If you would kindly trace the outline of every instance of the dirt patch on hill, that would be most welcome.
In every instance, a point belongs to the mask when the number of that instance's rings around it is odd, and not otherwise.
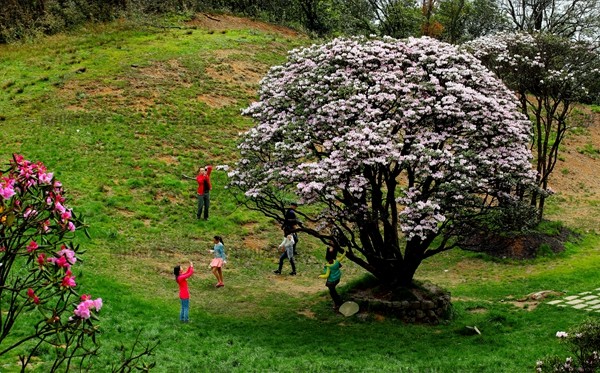
[[[600,173],[600,154],[596,154],[600,147],[600,113],[596,113],[584,108],[579,108],[583,114],[579,120],[582,130],[572,131],[563,142],[558,162],[548,184],[557,194],[551,197],[558,199],[560,205],[558,211],[548,211],[545,217],[551,220],[560,220],[572,227],[586,231],[600,233],[600,183],[597,178]]]
[[[260,30],[260,31],[280,34],[289,37],[300,37],[302,34],[292,29],[285,27],[233,16],[221,14],[218,15],[202,13],[197,13],[190,21],[186,22],[186,26],[192,26],[212,31],[236,30],[243,29]]]
[[[491,234],[473,237],[461,243],[461,247],[466,250],[478,252],[483,252],[489,255],[500,258],[525,259],[531,259],[541,254],[558,253],[564,250],[564,243],[576,235],[567,228],[561,228],[559,232],[555,234],[549,234],[537,232],[531,232],[524,234],[506,236],[495,234]]]

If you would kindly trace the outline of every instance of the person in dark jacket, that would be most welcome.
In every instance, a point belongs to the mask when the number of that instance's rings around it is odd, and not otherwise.
[[[297,255],[296,247],[298,242],[298,234],[294,231],[298,225],[303,225],[297,217],[295,211],[298,206],[296,202],[292,202],[289,207],[286,211],[284,217],[284,222],[282,225],[283,232],[284,234],[284,238],[291,234],[293,238],[294,242],[293,247],[293,254]]]

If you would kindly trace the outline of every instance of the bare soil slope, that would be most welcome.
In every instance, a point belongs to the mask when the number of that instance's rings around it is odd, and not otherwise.
[[[552,198],[557,199],[550,205],[557,205],[557,208],[551,208],[547,210],[546,218],[552,220],[561,220],[571,228],[580,229],[586,232],[594,232],[600,235],[600,156],[598,152],[600,148],[600,113],[586,112],[585,118],[586,128],[582,131],[573,131],[564,141],[559,160],[550,179],[550,187],[557,193]]]

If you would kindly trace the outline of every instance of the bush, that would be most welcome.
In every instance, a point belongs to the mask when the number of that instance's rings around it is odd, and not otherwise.
[[[556,336],[562,340],[568,347],[572,355],[564,359],[557,356],[546,357],[546,361],[541,360],[536,363],[536,371],[541,372],[583,372],[588,373],[600,371],[600,321],[594,319],[590,319],[568,332],[557,331]]]
[[[102,298],[94,299],[88,294],[79,295],[76,291],[76,277],[72,268],[80,259],[81,249],[72,242],[76,231],[83,227],[82,220],[67,206],[63,186],[41,162],[32,163],[19,155],[15,155],[5,171],[0,170],[0,316],[0,357],[20,347],[26,352],[20,352],[19,359],[23,372],[33,358],[51,351],[54,360],[49,370],[53,372],[59,369],[68,370],[72,363],[85,368],[85,362],[97,353],[96,335],[98,330],[96,313],[102,308]],[[131,371],[143,356],[150,355],[154,347],[144,346],[136,339],[132,349],[113,367],[114,371]],[[141,369],[153,366],[144,363]],[[135,352],[141,346],[142,352]]]

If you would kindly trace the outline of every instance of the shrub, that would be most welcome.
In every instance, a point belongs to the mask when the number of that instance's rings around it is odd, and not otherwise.
[[[71,364],[78,364],[81,369],[87,360],[97,354],[96,336],[98,329],[96,313],[102,309],[102,298],[93,299],[89,294],[79,295],[75,289],[77,285],[73,267],[80,259],[81,249],[73,243],[75,231],[83,227],[83,221],[66,204],[66,199],[62,185],[46,168],[41,162],[33,163],[15,154],[5,171],[0,170],[0,316],[0,356],[21,347],[19,358],[23,372],[33,358],[52,351],[54,360],[51,364],[50,371],[63,370],[68,371]],[[132,348],[128,348],[129,353],[113,366],[113,371],[131,371],[141,357],[149,355],[155,347],[143,346],[141,352],[133,351],[142,345],[137,338]],[[141,369],[153,366],[146,364]]]
[[[590,319],[585,321],[568,332],[559,331],[556,335],[561,341],[567,345],[572,355],[564,359],[557,356],[546,357],[546,361],[541,360],[536,363],[536,371],[541,372],[596,372],[600,371],[600,321],[595,319]]]

